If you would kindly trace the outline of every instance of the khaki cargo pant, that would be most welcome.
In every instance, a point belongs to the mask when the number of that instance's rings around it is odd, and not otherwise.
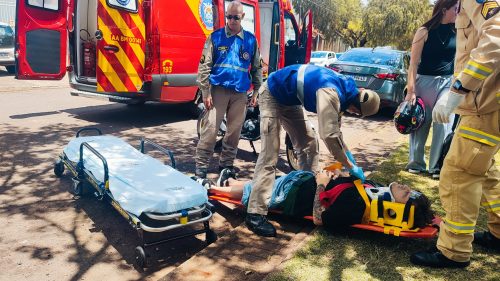
[[[222,149],[219,161],[219,166],[225,167],[232,166],[236,155],[241,131],[244,121],[246,115],[247,97],[246,93],[238,93],[232,90],[216,86],[212,86],[211,93],[214,107],[206,113],[201,121],[200,139],[197,145],[196,156],[196,167],[202,169],[207,169],[210,161],[213,156],[218,130],[225,115],[227,120],[227,129],[222,144]]]
[[[500,134],[499,127],[500,119],[499,110],[485,115],[469,116],[462,116],[443,166],[440,176],[439,192],[443,207],[446,211],[446,215],[440,227],[440,232],[437,244],[438,249],[447,257],[455,261],[462,262],[469,260],[472,252],[472,241],[480,206],[481,205],[488,211],[488,228],[495,237],[500,238],[500,173],[493,158],[500,148]]]
[[[298,153],[298,164],[301,170],[316,171],[318,164],[318,147],[315,133],[310,122],[304,114],[302,106],[286,106],[278,104],[276,100],[271,96],[266,81],[259,90],[260,123],[261,139],[261,150],[256,165],[253,180],[253,186],[249,201],[247,212],[255,214],[267,215],[268,206],[275,180],[275,170],[278,158],[280,143],[280,124],[285,130],[289,135],[294,148]]]

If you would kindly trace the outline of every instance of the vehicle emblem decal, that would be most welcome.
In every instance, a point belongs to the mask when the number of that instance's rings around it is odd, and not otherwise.
[[[123,6],[127,6],[130,2],[130,0],[116,0],[119,4]]]
[[[201,20],[203,24],[207,30],[213,30],[213,10],[212,1],[210,0],[200,0],[199,7],[199,15]]]
[[[355,69],[358,73],[361,69],[361,67],[356,67]]]

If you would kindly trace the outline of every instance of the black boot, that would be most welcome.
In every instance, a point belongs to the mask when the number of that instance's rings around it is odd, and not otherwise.
[[[262,215],[258,214],[254,214],[248,213],[246,217],[245,222],[247,226],[251,231],[260,236],[269,237],[275,237],[276,235],[276,230],[272,224],[268,222],[266,217]]]
[[[495,250],[500,252],[500,239],[495,237],[490,231],[485,231],[481,232],[478,232],[474,233],[474,238],[473,242],[486,248],[489,249]]]
[[[438,268],[462,268],[467,267],[470,263],[470,261],[464,262],[460,262],[454,261],[449,259],[441,253],[438,249],[435,247],[427,251],[423,251],[415,253],[411,255],[410,260],[413,264],[418,265],[431,267]]]

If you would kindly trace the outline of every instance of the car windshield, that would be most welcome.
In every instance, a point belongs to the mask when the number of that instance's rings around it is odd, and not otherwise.
[[[348,62],[357,62],[362,63],[382,65],[393,66],[398,66],[400,63],[400,56],[398,52],[378,51],[373,51],[373,53],[371,49],[363,49],[359,50],[352,50],[343,54],[339,59],[339,61]]]
[[[327,57],[327,53],[325,52],[313,52],[311,55],[312,58],[325,58]]]
[[[14,45],[14,38],[12,28],[9,26],[0,26],[0,47],[13,47]]]

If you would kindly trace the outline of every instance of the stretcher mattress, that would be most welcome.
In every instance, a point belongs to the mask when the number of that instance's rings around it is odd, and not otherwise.
[[[205,188],[187,176],[171,167],[162,163],[158,160],[142,153],[121,139],[113,136],[87,136],[75,138],[64,148],[64,152],[70,161],[75,164],[79,161],[80,149],[80,144],[86,142],[101,154],[107,161],[109,172],[109,189],[113,197],[121,206],[125,210],[137,216],[144,212],[165,213],[170,213],[202,205],[208,201],[207,192]],[[84,146],[83,160],[85,169],[91,172],[96,179],[103,181],[104,177],[104,170],[102,162],[97,156]]]

